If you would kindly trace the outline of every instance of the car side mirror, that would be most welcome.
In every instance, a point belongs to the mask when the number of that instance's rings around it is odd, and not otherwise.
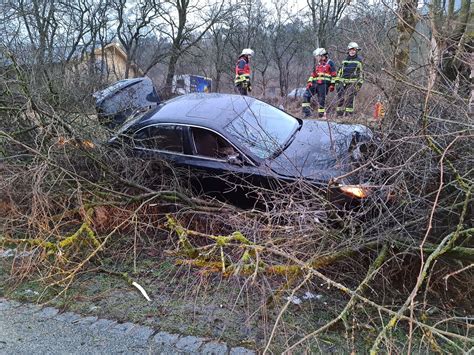
[[[234,165],[243,166],[244,163],[239,154],[234,154],[227,156],[227,159],[226,159],[228,163]]]

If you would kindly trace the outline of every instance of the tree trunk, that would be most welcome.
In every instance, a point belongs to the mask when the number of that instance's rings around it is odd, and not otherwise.
[[[398,74],[404,75],[408,66],[409,58],[409,45],[418,20],[416,9],[417,9],[417,0],[399,0],[399,6],[398,13],[400,17],[398,21],[397,28],[398,34],[397,45],[394,56],[394,67]]]
[[[178,51],[175,49],[173,49],[171,55],[168,66],[168,71],[165,84],[165,93],[169,96],[171,95],[173,79],[175,74],[176,69],[176,65],[179,57]]]
[[[282,97],[286,96],[284,94],[286,85],[285,82],[285,75],[283,65],[280,58],[277,59],[277,64],[279,75],[279,76],[280,96]]]
[[[410,57],[409,54],[409,45],[418,20],[417,11],[418,0],[398,0],[398,11],[399,19],[397,25],[398,38],[397,39],[397,45],[395,50],[393,62],[395,73],[397,77],[390,99],[389,112],[388,116],[394,118],[396,116],[403,90],[405,86],[401,80],[405,77]]]
[[[431,22],[433,33],[432,42],[432,48],[435,49],[433,56],[435,69],[440,75],[431,75],[430,82],[434,82],[434,77],[441,86],[440,90],[450,92],[457,91],[457,88],[462,87],[461,95],[466,98],[470,96],[467,87],[467,74],[470,69],[468,64],[466,64],[466,54],[473,45],[468,43],[472,40],[472,35],[468,31],[468,25],[472,16],[470,0],[461,0],[459,12],[455,12],[455,0],[449,0],[447,7],[444,1],[438,0],[434,0],[430,6]],[[464,76],[459,74],[464,72]]]
[[[470,53],[470,68],[471,66],[470,75],[470,87],[471,91],[469,105],[469,112],[470,114],[474,114],[474,52],[472,53]]]
[[[443,83],[448,86],[452,87],[457,78],[464,63],[460,58],[465,46],[464,41],[467,41],[464,37],[471,14],[470,10],[471,4],[471,0],[462,0],[461,8],[456,21],[457,24],[451,34],[446,38],[440,39],[445,42],[443,54],[441,60],[441,78],[443,78]]]
[[[318,27],[316,11],[316,7],[315,0],[310,0],[311,2],[310,8],[311,14],[312,24],[312,28],[315,38],[314,37],[314,42],[315,48],[318,48],[320,43],[318,33],[320,32],[315,30]]]
[[[262,93],[263,97],[266,97],[266,85],[267,87],[266,73],[267,69],[265,68],[266,69],[261,71],[262,79]]]
[[[131,62],[130,64],[130,58],[131,57],[127,56],[126,64],[125,73],[125,77],[123,78],[127,79],[129,78],[130,66]]]
[[[214,82],[213,89],[212,91],[218,93],[220,88],[221,72],[219,69],[216,74],[216,77]]]

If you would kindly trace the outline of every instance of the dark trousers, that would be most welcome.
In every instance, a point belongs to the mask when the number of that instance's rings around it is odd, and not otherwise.
[[[339,84],[337,87],[338,100],[337,105],[337,112],[338,116],[343,116],[341,115],[347,114],[351,115],[354,111],[354,103],[356,94],[358,90],[356,84],[347,83],[349,84]]]
[[[323,117],[325,113],[325,103],[327,94],[329,90],[329,84],[318,84],[314,83],[311,87],[306,89],[305,93],[303,95],[303,103],[302,105],[304,116],[307,117],[311,116],[311,111],[310,106],[311,98],[316,95],[318,99],[318,116]]]
[[[242,82],[242,83],[237,84],[235,88],[238,93],[242,95],[247,96],[249,91],[248,89],[250,84],[246,82]]]

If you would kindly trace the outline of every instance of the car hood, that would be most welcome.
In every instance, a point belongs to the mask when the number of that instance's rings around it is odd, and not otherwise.
[[[330,179],[347,173],[352,170],[351,157],[351,143],[355,141],[358,142],[369,141],[372,137],[372,133],[370,129],[362,125],[352,125],[332,123],[326,121],[308,120],[304,120],[300,129],[294,136],[293,140],[285,150],[275,158],[267,161],[266,164],[270,168],[277,174],[290,177],[302,178],[326,182]]]

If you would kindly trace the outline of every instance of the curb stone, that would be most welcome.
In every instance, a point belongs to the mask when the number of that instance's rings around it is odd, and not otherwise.
[[[98,320],[98,317],[94,316],[86,316],[88,317],[83,317],[73,321],[71,323],[75,324],[84,325],[88,325],[92,324]]]
[[[81,318],[81,316],[75,313],[71,312],[65,312],[56,316],[55,319],[61,321],[69,323],[72,323]]]
[[[179,339],[175,345],[179,350],[187,352],[197,352],[203,343],[204,338],[200,338],[193,336],[184,336]]]
[[[204,345],[201,351],[203,354],[210,355],[214,355],[227,354],[228,352],[228,348],[226,344],[213,341],[211,341]]]
[[[117,323],[118,322],[106,319],[98,319],[96,322],[90,325],[89,329],[100,331],[108,330],[110,328],[116,325]]]
[[[246,348],[242,347],[235,347],[230,350],[230,355],[254,355],[255,353],[255,352]]]
[[[174,345],[177,341],[179,337],[179,335],[177,334],[173,334],[165,332],[160,332],[155,335],[153,339],[156,344],[160,345],[164,345],[169,346]]]
[[[126,334],[130,333],[131,330],[136,327],[136,324],[128,322],[125,323],[117,324],[112,328],[108,330],[118,334]]]
[[[104,319],[93,316],[85,316],[72,312],[67,312],[61,313],[58,309],[51,307],[44,307],[34,304],[24,304],[14,301],[10,301],[4,298],[0,298],[0,312],[5,311],[12,311],[17,308],[19,313],[31,315],[35,317],[40,318],[39,322],[44,322],[49,319],[69,324],[72,326],[77,326],[79,331],[81,326],[94,331],[106,331],[119,336],[128,336],[150,347],[153,343],[163,348],[157,352],[162,354],[175,353],[217,355],[256,355],[255,351],[242,347],[238,347],[230,348],[226,343],[200,337],[175,334],[162,331],[157,332],[151,327],[129,322],[119,323],[113,320]],[[3,347],[0,341],[0,349]]]
[[[25,304],[22,306],[27,307],[22,310],[23,315],[24,314],[31,314],[36,313],[40,311],[41,311],[42,308],[43,307],[37,304]]]
[[[52,307],[46,307],[44,308],[43,308],[38,312],[36,314],[38,317],[43,318],[52,318],[56,316],[59,312],[59,310]]]
[[[151,327],[145,326],[136,325],[136,327],[131,330],[130,335],[140,340],[147,341],[148,341],[155,332]]]
[[[2,298],[0,298],[0,312],[6,310],[7,310],[11,308],[10,304],[4,299]]]

